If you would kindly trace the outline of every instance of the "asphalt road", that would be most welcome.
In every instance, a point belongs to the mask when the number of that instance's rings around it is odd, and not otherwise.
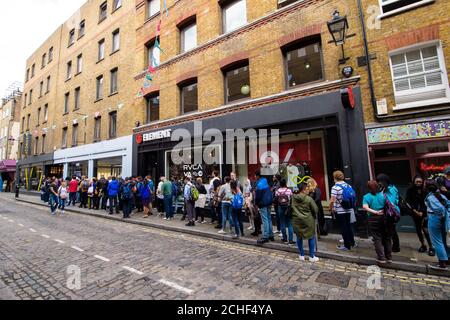
[[[450,299],[450,279],[403,272],[385,271],[323,259],[317,264],[300,262],[297,255],[176,233],[75,214],[52,217],[47,209],[20,203],[0,197],[0,299],[25,299],[102,300],[115,299],[124,300],[151,299],[198,300],[233,300],[328,299],[356,300],[363,299]]]

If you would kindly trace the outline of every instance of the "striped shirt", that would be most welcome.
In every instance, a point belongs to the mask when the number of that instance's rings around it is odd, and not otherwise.
[[[343,208],[341,204],[343,199],[343,191],[344,191],[343,187],[348,186],[348,184],[344,182],[339,182],[335,184],[335,185],[332,189],[331,194],[333,198],[334,196],[336,200],[334,203],[334,211],[338,214],[352,213],[354,211],[353,209],[347,210]]]

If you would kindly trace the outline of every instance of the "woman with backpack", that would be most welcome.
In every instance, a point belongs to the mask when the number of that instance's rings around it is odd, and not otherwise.
[[[392,263],[392,234],[393,224],[387,219],[385,210],[386,202],[383,194],[380,190],[378,183],[375,181],[369,181],[368,184],[369,193],[364,196],[363,201],[363,207],[368,214],[368,218],[369,230],[372,237],[377,255],[377,262],[381,264]]]
[[[293,228],[291,218],[288,214],[288,211],[293,193],[287,186],[287,182],[285,179],[281,179],[280,186],[275,193],[275,197],[278,208],[278,215],[280,219],[280,228],[282,235],[282,242],[287,243],[291,245],[295,244],[293,237]],[[286,228],[288,231],[288,236],[287,238]]]
[[[294,231],[297,237],[297,243],[300,254],[300,261],[305,261],[305,253],[303,245],[303,240],[308,240],[310,257],[309,262],[315,263],[319,261],[319,258],[315,256],[316,246],[316,224],[315,220],[317,216],[318,210],[317,206],[312,198],[307,193],[307,185],[303,183],[299,185],[299,189],[292,197],[292,223]]]
[[[393,206],[396,211],[400,216],[399,199],[399,193],[397,188],[393,185],[389,176],[385,174],[379,174],[376,179],[376,180],[379,185],[381,190],[386,197],[386,198]],[[399,237],[397,232],[396,227],[397,222],[394,221],[393,238],[393,245],[392,250],[395,254],[400,252],[400,244]]]
[[[148,218],[151,214],[152,216],[151,208],[152,196],[152,192],[149,184],[149,180],[146,179],[145,178],[140,187],[140,193],[144,214],[144,218]]]
[[[426,193],[424,189],[424,180],[422,176],[418,175],[413,179],[412,185],[408,188],[406,198],[406,203],[409,210],[408,211],[412,217],[414,221],[417,235],[421,244],[421,246],[418,251],[421,253],[424,253],[428,251],[428,256],[435,256],[435,252],[432,245],[428,230],[428,223],[427,208],[425,202]]]
[[[446,270],[449,263],[448,259],[450,252],[446,242],[446,236],[449,231],[450,223],[449,219],[450,201],[445,196],[440,193],[438,183],[434,180],[430,179],[425,182],[425,187],[428,193],[425,201],[428,213],[428,228],[432,242],[436,252],[439,262],[437,265],[431,265],[430,268],[437,270]]]
[[[244,236],[244,227],[243,223],[242,214],[244,206],[244,197],[240,189],[236,180],[232,180],[230,183],[230,187],[233,197],[231,202],[232,212],[232,219],[235,229],[235,234],[233,235],[233,239],[238,239],[242,236]]]
[[[203,211],[206,205],[207,191],[203,183],[203,182],[202,178],[198,177],[195,183],[195,187],[196,187],[199,193],[199,198],[195,203],[195,222],[203,224],[206,223],[204,213]]]

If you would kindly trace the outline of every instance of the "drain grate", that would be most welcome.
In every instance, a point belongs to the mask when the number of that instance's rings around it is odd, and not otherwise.
[[[349,285],[350,280],[350,276],[345,275],[341,273],[334,273],[322,272],[317,278],[315,282],[332,286],[343,288],[347,288]]]

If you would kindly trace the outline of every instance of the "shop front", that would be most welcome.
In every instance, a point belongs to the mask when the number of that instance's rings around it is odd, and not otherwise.
[[[121,177],[127,177],[131,176],[132,170],[132,136],[128,136],[112,140],[104,141],[97,143],[69,149],[59,150],[55,152],[55,159],[54,163],[62,166],[64,177],[69,178],[73,176],[81,177],[86,176],[90,178],[94,177],[99,179],[103,176],[107,178],[112,176]]]
[[[0,177],[1,175],[0,184],[0,191],[10,192],[14,191],[13,182],[15,179],[15,175],[17,162],[14,160],[2,160],[4,161],[0,161]]]
[[[27,190],[32,191],[40,191],[42,184],[43,178],[47,177],[51,177],[62,178],[62,169],[59,165],[54,165],[53,160],[54,153],[40,155],[34,156],[30,156],[19,161],[17,163],[18,180],[23,187]]]
[[[242,183],[254,179],[256,171],[268,172],[269,182],[276,173],[286,179],[290,187],[294,187],[306,177],[313,177],[318,183],[323,192],[323,202],[330,200],[330,189],[333,185],[332,176],[333,171],[339,169],[344,171],[349,180],[361,196],[369,177],[369,170],[366,139],[364,133],[362,108],[359,88],[354,89],[356,106],[354,110],[347,110],[342,107],[340,92],[335,92],[279,103],[275,102],[266,106],[245,109],[241,111],[201,115],[202,121],[187,121],[165,126],[163,121],[157,124],[157,129],[146,127],[136,129],[134,142],[135,154],[133,165],[133,173],[137,175],[151,175],[156,181],[162,176],[180,178],[184,176],[201,177],[206,185],[213,171],[218,171],[222,177],[229,175],[232,171],[236,172]],[[171,154],[187,156],[179,150],[180,136],[190,137],[193,146],[185,161],[175,163]],[[268,148],[255,147],[250,137],[256,138],[256,141],[264,141],[267,132]],[[209,137],[211,130],[222,135],[223,140]],[[240,131],[248,135],[244,141],[235,139]],[[278,143],[271,140],[278,129]],[[278,148],[271,147],[278,144]],[[193,159],[201,161],[188,161]]]
[[[407,189],[411,184],[413,179],[416,175],[420,175],[424,178],[432,178],[444,172],[445,168],[450,166],[450,119],[428,119],[421,121],[411,122],[407,124],[399,124],[388,126],[369,128],[367,131],[372,176],[375,177],[381,173],[388,174],[398,188],[401,196],[405,197]],[[403,227],[404,231],[414,231],[413,224],[406,218]]]

